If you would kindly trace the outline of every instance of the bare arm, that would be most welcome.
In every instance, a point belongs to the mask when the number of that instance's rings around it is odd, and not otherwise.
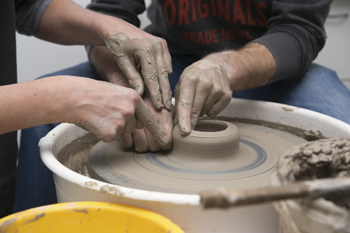
[[[63,122],[68,122],[68,118],[64,115],[67,111],[64,111],[66,102],[62,101],[56,101],[61,99],[58,95],[61,93],[64,97],[64,91],[59,84],[61,80],[59,79],[43,79],[41,80],[28,82],[21,84],[17,84],[2,86],[0,86],[0,104],[1,108],[0,121],[0,134],[24,128],[50,123],[59,122],[59,118]],[[46,85],[51,83],[54,85]]]
[[[228,77],[230,85],[231,91],[239,91],[253,88],[259,86],[267,84],[274,76],[276,72],[276,63],[274,58],[270,51],[263,45],[258,43],[251,43],[241,49],[237,51],[231,52],[223,52],[223,58],[228,61],[229,66],[226,68],[228,73]]]
[[[123,21],[109,16],[100,14],[86,9],[82,7],[70,0],[53,0],[48,6],[41,18],[35,34],[35,36],[41,39],[56,43],[70,45],[105,45],[104,40],[106,33],[115,33],[123,30],[122,25],[127,23]],[[112,28],[102,28],[102,25],[111,24],[115,32],[110,31]]]
[[[171,146],[169,139],[157,123],[148,107],[134,90],[108,83],[84,78],[69,76],[56,76],[19,84],[9,85],[0,87],[0,134],[24,128],[36,126],[44,124],[62,122],[74,123],[90,131],[106,142],[110,142],[117,136],[125,132],[129,133],[133,132],[136,126],[136,119],[145,126],[152,134],[162,149],[169,149]]]

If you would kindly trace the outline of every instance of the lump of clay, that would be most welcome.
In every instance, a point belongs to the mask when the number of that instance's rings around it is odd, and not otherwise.
[[[327,139],[319,140],[294,147],[284,153],[278,165],[277,170],[280,176],[287,181],[293,182],[297,181],[318,179],[325,178],[346,177],[350,177],[350,139],[344,138],[338,139]]]
[[[285,152],[281,158],[272,177],[273,185],[287,185],[294,182],[327,178],[350,177],[350,138],[339,138],[337,139],[324,139],[311,142],[296,146]],[[337,232],[350,232],[350,194],[337,194],[313,200],[307,198],[301,199],[291,200],[275,203],[276,208],[280,214],[287,232],[299,233],[304,232],[316,232],[320,233]]]

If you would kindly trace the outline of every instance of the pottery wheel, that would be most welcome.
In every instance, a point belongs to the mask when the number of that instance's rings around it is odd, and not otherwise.
[[[139,153],[132,150],[124,149],[118,136],[112,143],[98,142],[89,154],[89,169],[91,177],[103,181],[117,185],[137,189],[170,193],[195,194],[202,190],[220,187],[243,189],[265,186],[270,184],[270,176],[280,157],[285,151],[295,145],[305,143],[305,140],[291,134],[270,128],[254,125],[239,123],[234,123],[212,120],[199,121],[195,130],[187,137],[181,136],[178,126],[175,126],[173,134],[173,149],[168,152],[156,152]]]

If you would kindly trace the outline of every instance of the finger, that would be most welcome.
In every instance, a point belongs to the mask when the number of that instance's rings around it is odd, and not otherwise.
[[[169,81],[167,68],[165,63],[162,49],[161,44],[160,44],[156,46],[156,55],[158,74],[158,80],[162,97],[162,101],[164,105],[165,108],[169,111],[170,111],[171,105],[171,99],[172,95]]]
[[[130,60],[128,56],[124,51],[125,47],[127,49],[130,40],[129,39],[125,34],[121,33],[118,33],[111,36],[107,34],[106,41],[106,45],[113,55],[120,69],[127,78],[130,86],[131,87],[141,96],[142,96],[144,89],[143,81],[141,76],[139,72],[138,72],[136,68],[136,64]]]
[[[170,149],[171,147],[171,143],[169,138],[165,133],[158,123],[156,122],[155,118],[148,107],[144,102],[142,98],[136,108],[135,112],[137,120],[147,128],[156,141],[158,143],[159,143],[161,149],[166,150]]]
[[[219,89],[221,88],[215,87],[210,91],[210,93],[203,106],[201,113],[201,115],[207,114],[213,106],[220,98],[222,94],[222,93]]]
[[[174,92],[175,102],[174,117],[174,125],[178,124],[179,123],[178,116],[178,112],[177,108],[178,110],[179,96],[179,83],[180,85],[179,81],[175,87]]]
[[[187,135],[191,133],[191,122],[190,122],[193,103],[194,97],[195,81],[189,80],[189,82],[183,83],[180,84],[179,90],[179,94],[177,110],[179,124],[180,126],[180,130],[183,135]]]
[[[167,111],[168,110],[162,110],[161,114],[158,114],[157,116],[158,118],[158,122],[160,126],[168,136],[170,139],[171,145],[172,147],[172,138],[173,122],[173,118],[172,113]]]
[[[172,74],[173,73],[171,56],[169,52],[169,51],[166,40],[160,38],[161,42],[161,43],[163,54],[164,59],[168,73],[168,74]]]
[[[100,139],[106,143],[109,143],[113,141],[115,137],[122,133],[124,131],[123,127],[124,128],[122,124],[121,125],[113,124],[111,125],[109,120],[104,121],[109,123],[104,123],[96,122],[94,118],[83,125],[78,125],[84,129],[93,133]]]
[[[135,128],[138,129],[142,129],[144,127],[137,119],[136,122]]]
[[[155,58],[156,55],[154,49],[152,48],[145,47],[145,48],[141,50],[138,54],[138,58],[140,61],[142,69],[142,73],[144,80],[144,82],[147,87],[149,91],[152,102],[155,109],[160,110],[164,107],[162,100],[160,89],[158,81],[159,77],[158,76],[158,72],[156,63]]]
[[[217,116],[220,112],[226,108],[230,102],[232,97],[231,93],[229,94],[225,93],[225,94],[221,96],[221,97],[212,107],[207,113],[208,116],[213,117]]]
[[[153,152],[158,151],[160,150],[160,146],[159,145],[155,140],[153,136],[152,136],[148,130],[145,130],[145,134],[146,132],[148,142],[149,150]]]
[[[208,83],[203,83],[205,84],[200,84],[196,89],[195,97],[194,98],[193,105],[191,113],[191,129],[194,129],[198,121],[198,119],[207,100],[207,98],[210,94],[211,85],[208,86]]]
[[[128,80],[130,87],[132,88],[141,96],[143,95],[144,89],[143,80],[140,74],[135,67],[136,65],[132,63],[129,59],[123,56],[119,58],[115,55],[114,56],[114,57],[117,62],[120,69],[126,77]]]
[[[133,134],[127,133],[123,133],[120,135],[121,143],[125,148],[129,148],[133,147],[134,143],[134,141],[132,135]]]
[[[106,81],[108,81],[119,86],[128,87],[130,87],[128,80],[125,76],[120,70],[116,64],[114,64],[114,65],[110,70],[106,70],[107,72],[105,76],[106,77]],[[115,62],[114,59],[113,61]]]
[[[133,133],[134,130],[136,126],[136,120],[134,116],[130,118],[126,123],[124,130],[125,133]]]
[[[135,146],[135,150],[139,152],[145,152],[149,149],[147,136],[146,135],[145,128],[141,128],[143,129],[136,129],[133,134]]]

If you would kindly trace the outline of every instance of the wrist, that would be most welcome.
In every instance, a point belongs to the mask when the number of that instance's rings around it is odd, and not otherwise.
[[[230,52],[230,67],[232,72],[229,76],[229,80],[232,91],[238,91],[253,88],[259,86],[266,85],[274,76],[276,72],[276,63],[274,58],[270,51],[263,45],[258,43],[251,43],[236,51]]]
[[[103,23],[96,23],[98,27],[100,36],[103,40],[106,45],[108,46],[108,38],[119,33],[122,33],[126,35],[130,38],[134,38],[133,34],[135,34],[135,32],[139,33],[140,29],[129,23],[119,18],[111,16],[103,15]]]
[[[42,79],[42,84],[46,90],[46,101],[43,103],[47,106],[43,107],[48,110],[49,114],[48,115],[49,119],[47,120],[51,123],[65,122],[69,123],[73,123],[72,117],[74,114],[74,109],[73,104],[75,101],[74,99],[75,93],[79,87],[75,84],[74,80],[77,77],[61,76],[55,76]]]

